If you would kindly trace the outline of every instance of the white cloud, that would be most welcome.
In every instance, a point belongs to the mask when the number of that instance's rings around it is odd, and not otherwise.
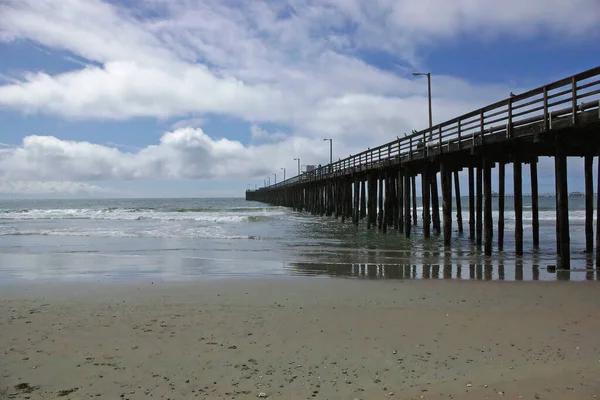
[[[297,137],[289,137],[284,140],[259,146],[243,146],[240,142],[224,139],[214,140],[198,128],[184,128],[165,133],[158,144],[150,145],[136,152],[125,152],[116,148],[85,142],[78,142],[62,140],[49,136],[29,136],[23,139],[22,145],[0,150],[0,181],[7,182],[48,181],[63,181],[76,182],[157,179],[229,179],[233,177],[241,179],[263,177],[289,164],[293,164],[293,158],[297,157],[318,162],[326,158],[327,152],[321,141]],[[340,145],[338,151],[357,151]]]
[[[467,35],[480,40],[499,35],[528,36],[542,34],[575,40],[584,34],[589,37],[598,33],[600,22],[600,3],[596,0],[454,0],[311,0],[224,2],[217,0],[139,0],[131,8],[98,0],[5,0],[0,6],[0,41],[29,40],[52,49],[66,50],[84,65],[73,63],[74,70],[53,75],[42,72],[0,77],[0,106],[28,113],[43,113],[78,119],[126,119],[137,117],[180,118],[158,143],[130,153],[93,143],[64,141],[50,136],[29,136],[16,148],[0,149],[0,178],[15,181],[85,181],[165,178],[169,179],[243,177],[257,177],[293,163],[292,159],[299,156],[316,164],[327,160],[321,137],[334,137],[334,153],[343,157],[427,125],[426,83],[410,76],[411,69],[421,67],[417,50],[425,43],[443,44]],[[473,84],[457,78],[433,74],[434,122],[439,122],[498,99],[519,88],[497,85]],[[254,146],[246,146],[228,139],[213,140],[200,129],[205,114],[237,117],[250,123]],[[384,51],[402,61],[395,71],[381,70],[358,57],[362,50]],[[274,123],[288,133],[267,131],[262,123]]]

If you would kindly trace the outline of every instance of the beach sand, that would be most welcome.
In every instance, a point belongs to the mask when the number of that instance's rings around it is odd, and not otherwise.
[[[263,394],[272,399],[600,399],[600,286],[593,282],[471,282],[449,281],[377,281],[342,279],[275,278],[263,280],[215,280],[203,283],[53,284],[19,284],[0,287],[0,390],[6,391],[0,398],[35,399],[188,399],[254,399]]]

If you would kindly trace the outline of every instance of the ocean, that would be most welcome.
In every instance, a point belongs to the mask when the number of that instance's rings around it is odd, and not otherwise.
[[[569,200],[572,261],[572,271],[550,272],[547,267],[556,263],[554,198],[541,197],[540,202],[540,250],[532,250],[530,202],[524,197],[524,257],[514,257],[514,213],[511,208],[512,198],[506,198],[505,252],[498,252],[494,242],[494,254],[487,258],[468,238],[468,198],[462,199],[464,234],[458,235],[454,211],[452,251],[445,251],[439,236],[424,240],[420,231],[420,219],[410,241],[391,229],[386,233],[367,229],[365,220],[359,227],[332,218],[313,216],[288,209],[234,198],[212,199],[83,199],[61,200],[0,200],[0,282],[5,283],[17,280],[164,281],[187,281],[211,278],[281,276],[312,276],[381,279],[575,280],[597,279],[595,272],[585,268],[592,265],[593,257],[584,253],[584,198],[573,197]],[[497,221],[497,212],[494,212],[494,225]]]

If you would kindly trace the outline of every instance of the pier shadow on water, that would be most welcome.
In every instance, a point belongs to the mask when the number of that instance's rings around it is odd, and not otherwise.
[[[435,264],[334,264],[288,263],[289,272],[295,275],[306,276],[325,276],[380,280],[425,280],[429,279],[440,280],[503,281],[588,281],[600,280],[600,271],[593,269],[561,270],[535,265],[524,266],[523,264],[505,265],[479,264],[449,264],[445,265]]]

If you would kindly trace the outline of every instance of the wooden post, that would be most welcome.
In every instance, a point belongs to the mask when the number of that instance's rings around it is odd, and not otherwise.
[[[558,191],[557,195],[558,199],[558,218],[560,229],[560,269],[570,269],[570,241],[568,209],[568,195],[567,172],[567,159],[562,150],[560,144],[557,146],[557,154],[555,158],[556,166],[558,173],[557,182],[558,180]]]
[[[597,162],[598,166],[597,185],[597,204],[596,208],[597,212],[596,231],[596,270],[600,270],[600,157],[598,157]],[[597,278],[600,277],[600,271],[596,272]]]
[[[474,181],[474,171],[472,166],[468,168],[469,192],[469,238],[472,242],[475,238],[475,210]]]
[[[451,243],[452,221],[452,189],[451,172],[446,170],[446,168],[443,162],[441,165],[440,175],[442,188],[442,197],[443,219],[443,241],[445,247],[450,247]]]
[[[398,199],[397,197],[398,191],[397,187],[398,185],[397,173],[394,174],[393,171],[390,171],[391,177],[391,203],[393,211],[392,215],[391,215],[393,227],[397,231],[399,227],[399,216]]]
[[[373,172],[371,172],[368,177],[368,207],[367,224],[367,228],[369,229],[376,224],[376,191],[377,193],[376,180]]]
[[[412,198],[413,214],[412,219],[413,217],[413,223],[416,227],[417,225],[417,211],[416,192],[416,176],[412,175]]]
[[[491,167],[490,162],[486,160],[484,164],[484,172],[483,176],[484,184],[484,201],[485,205],[484,210],[484,251],[485,255],[490,256],[492,253],[493,227],[492,211],[491,174]]]
[[[386,170],[384,173],[384,180],[385,184],[384,191],[385,198],[384,199],[384,208],[383,227],[383,231],[386,232],[387,228],[390,218],[391,209],[390,204],[390,183],[389,172]]]
[[[530,164],[531,188],[532,214],[532,224],[533,246],[535,249],[539,248],[539,210],[538,187],[537,160],[537,156]]]
[[[353,220],[354,224],[358,226],[360,217],[360,211],[359,207],[360,199],[359,181],[357,175],[354,179],[353,191]]]
[[[423,232],[425,238],[430,238],[430,185],[428,169],[426,166],[421,176],[422,190],[422,199],[423,221]]]
[[[378,226],[378,230],[382,231],[383,223],[383,214],[384,210],[383,203],[384,198],[383,195],[383,184],[384,180],[382,176],[379,176],[377,180],[378,180],[378,221],[377,219]]]
[[[438,234],[440,234],[441,230],[440,222],[439,205],[438,187],[437,180],[437,171],[434,169],[430,175],[431,189],[431,196],[432,218],[434,231]]]
[[[404,229],[406,238],[410,238],[411,228],[411,212],[410,208],[411,203],[410,202],[411,182],[411,178],[408,172],[409,171],[405,171],[404,180],[404,214],[405,212],[404,219],[405,225]]]
[[[515,223],[515,253],[519,256],[523,254],[523,230],[522,209],[523,211],[522,202],[522,166],[521,161],[517,158],[515,158],[514,163],[513,179],[514,187],[514,201]]]
[[[498,193],[499,191],[498,206],[499,210],[498,227],[498,251],[503,251],[504,237],[504,224],[505,226],[504,217],[505,193],[505,165],[504,161],[499,163],[498,176],[499,180],[498,184],[499,188]]]
[[[558,169],[559,163],[557,163],[555,158],[555,198],[556,220],[556,251],[559,256],[560,254],[560,229],[559,214],[558,191],[558,187],[559,183],[558,179],[559,173]]]
[[[399,212],[398,213],[398,228],[400,233],[404,232],[404,184],[405,186],[404,177],[404,173],[402,169],[399,169],[398,172],[397,190],[398,208]]]
[[[346,180],[347,179],[344,178],[340,179],[340,188],[341,194],[340,198],[341,202],[341,222],[344,223],[347,215],[347,195],[346,184]]]
[[[593,251],[594,240],[593,235],[593,219],[594,203],[593,199],[594,195],[593,182],[593,156],[586,154],[584,164],[585,162],[585,207],[586,213],[585,224],[586,246],[585,252],[592,253]]]
[[[457,213],[456,215],[459,235],[463,233],[463,225],[461,205],[461,196],[459,178],[459,171],[454,171],[454,183],[455,189],[456,207]]]
[[[476,243],[478,247],[481,247],[483,238],[482,235],[483,233],[482,216],[483,201],[482,194],[483,174],[483,170],[481,166],[477,166],[476,189],[477,190],[476,197]]]
[[[361,179],[360,186],[360,218],[361,220],[366,217],[367,213],[366,206],[366,200],[365,181]]]

